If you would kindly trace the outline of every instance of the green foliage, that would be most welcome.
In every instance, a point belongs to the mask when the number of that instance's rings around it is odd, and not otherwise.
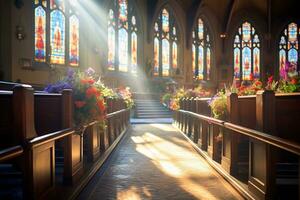
[[[225,93],[226,92],[219,92],[213,97],[209,104],[209,105],[211,108],[213,115],[214,118],[219,119],[225,119],[227,112],[227,97]]]

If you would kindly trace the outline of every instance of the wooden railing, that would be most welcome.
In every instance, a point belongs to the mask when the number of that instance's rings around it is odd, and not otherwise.
[[[22,173],[24,186],[23,195],[24,199],[35,199],[54,198],[56,185],[55,177],[59,175],[55,171],[57,157],[63,157],[62,165],[63,167],[63,183],[60,184],[77,186],[84,177],[82,176],[93,169],[84,167],[86,160],[89,162],[88,166],[97,166],[92,163],[97,163],[111,146],[117,142],[129,126],[130,110],[126,108],[124,101],[120,99],[107,99],[108,111],[106,118],[107,129],[102,122],[96,121],[86,125],[86,129],[82,135],[77,134],[73,127],[73,111],[72,90],[64,90],[61,94],[48,94],[39,92],[35,93],[30,86],[24,85],[17,85],[10,91],[0,91],[0,108],[2,112],[0,118],[0,163],[10,163],[18,166]]]
[[[275,198],[277,194],[283,195],[286,190],[281,188],[293,188],[293,195],[299,196],[299,190],[297,185],[300,185],[298,176],[299,170],[293,170],[299,168],[300,145],[299,140],[299,129],[298,125],[300,116],[299,106],[300,100],[300,94],[277,95],[269,91],[261,91],[255,96],[239,97],[235,94],[228,95],[227,100],[227,115],[224,120],[220,120],[210,117],[207,110],[208,103],[207,100],[201,102],[199,99],[182,99],[180,103],[181,110],[174,112],[174,124],[193,141],[201,150],[207,154],[212,161],[217,163],[229,177],[234,177],[242,182],[248,183],[248,189],[249,193],[258,199],[271,199]],[[202,105],[202,109],[198,104]]]

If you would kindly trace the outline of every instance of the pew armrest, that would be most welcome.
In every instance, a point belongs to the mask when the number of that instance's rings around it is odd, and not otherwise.
[[[76,132],[74,130],[69,128],[70,129],[66,129],[52,133],[38,137],[35,138],[29,141],[29,146],[33,148],[34,147],[36,147],[52,141],[55,141],[63,138]]]
[[[0,152],[0,162],[6,161],[19,156],[22,155],[24,150],[23,150],[22,146],[18,146],[20,145],[16,146],[2,150]]]

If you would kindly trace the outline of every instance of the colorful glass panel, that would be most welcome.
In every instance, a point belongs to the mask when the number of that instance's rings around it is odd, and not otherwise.
[[[178,48],[177,50],[177,45],[174,41],[173,43],[172,52],[172,63],[173,69],[176,69],[177,67],[177,54]]]
[[[50,0],[50,7],[51,9],[55,9],[59,8],[60,10],[65,11],[65,0]]]
[[[154,76],[158,76],[159,74],[159,42],[158,38],[155,38],[154,41],[154,67],[153,71],[154,70],[153,74]]]
[[[50,34],[51,53],[51,57],[50,59],[52,64],[64,64],[65,62],[65,18],[62,12],[58,10],[55,10],[51,12],[50,17],[50,25],[51,29]]]
[[[196,68],[196,48],[194,44],[192,46],[192,70],[194,77],[197,77]]]
[[[199,19],[198,22],[198,36],[201,41],[204,37],[203,38],[204,32],[204,25],[202,19]]]
[[[127,0],[119,0],[119,19],[122,23],[123,22],[127,21],[127,12],[128,14],[127,7]]]
[[[251,24],[247,22],[246,22],[242,24],[243,32],[242,30],[243,39],[246,43],[247,42],[251,40]]]
[[[260,52],[259,48],[254,48],[253,53],[253,58],[254,56],[253,61],[254,66],[253,69],[253,74],[254,78],[259,78],[260,76]]]
[[[290,25],[289,23],[288,29],[288,33],[289,37],[288,38],[290,39],[288,39],[290,43],[296,43],[297,39],[297,24],[293,23],[291,23]]]
[[[234,51],[234,75],[235,79],[240,79],[240,50],[239,48],[235,48]]]
[[[199,46],[198,55],[198,79],[203,80],[204,76],[204,50],[202,46]]]
[[[108,30],[108,69],[111,70],[115,70],[115,31],[113,27],[109,27]]]
[[[165,76],[169,76],[170,64],[170,45],[168,40],[167,39],[163,39],[162,42],[162,75]]]
[[[279,72],[284,72],[285,70],[286,56],[286,51],[282,49],[281,51],[280,49],[279,56],[279,64],[280,62]],[[284,74],[285,73],[280,73],[280,75]],[[283,78],[285,77],[280,77]]]
[[[70,41],[69,47],[70,51],[70,56],[69,54],[70,60],[70,65],[73,66],[78,66],[79,64],[79,21],[77,17],[73,15],[73,16],[70,17],[70,26],[69,24],[70,30],[70,37],[69,35]]]
[[[165,9],[163,9],[162,14],[162,27],[163,31],[167,33],[168,31],[169,33],[169,14],[167,10]]]
[[[206,62],[207,70],[207,74],[206,72],[207,78],[207,80],[210,80],[211,64],[211,52],[210,48],[207,48]]]
[[[242,75],[243,80],[250,80],[251,68],[251,49],[249,47],[245,47],[242,51]]]
[[[133,31],[131,38],[131,61],[132,69],[132,73],[137,73],[137,34],[134,32]]]
[[[40,62],[46,62],[46,13],[44,9],[40,6],[36,8],[35,9],[35,61]]]
[[[128,35],[127,31],[123,28],[119,30],[119,48],[119,71],[123,72],[127,72],[128,70]]]
[[[132,16],[132,25],[136,25],[136,20],[135,16]]]
[[[293,48],[289,50],[288,53],[288,58],[289,62],[297,63],[298,59],[298,53],[296,49]]]

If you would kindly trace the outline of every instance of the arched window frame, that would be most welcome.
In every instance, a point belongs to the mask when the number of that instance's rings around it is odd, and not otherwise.
[[[179,53],[178,49],[179,47],[179,40],[178,27],[174,17],[171,11],[168,7],[163,7],[160,11],[157,19],[154,24],[154,35],[153,39],[154,63],[153,76],[158,76],[167,77],[173,74],[175,74],[178,69],[178,62],[179,56],[178,58]],[[163,28],[163,17],[165,10],[168,14],[168,27]],[[163,65],[163,61],[164,53],[168,56],[168,64],[167,68]],[[163,52],[164,48],[168,49],[168,52],[164,51]],[[167,44],[164,42],[168,42],[168,47],[164,44]]]
[[[73,5],[68,1],[64,0],[59,1],[55,0],[33,0],[34,25],[34,29],[33,33],[34,37],[34,52],[33,56],[34,58],[34,62],[38,65],[44,64],[51,65],[59,65],[66,66],[79,67],[80,55],[80,22],[79,15],[77,11]],[[64,37],[62,40],[64,48],[62,49],[64,54],[62,60],[58,61],[54,61],[54,55],[52,50],[51,37],[51,15],[55,12],[62,13],[64,20],[63,27],[64,25]],[[36,17],[37,17],[35,13],[38,8],[42,8],[45,14],[44,35],[44,58],[42,59],[38,58],[37,53],[38,50],[36,46],[37,41],[36,36]],[[72,37],[70,27],[70,18],[76,18],[78,25],[76,32],[77,41],[75,47],[78,48],[74,50],[73,53],[71,52],[72,46],[72,42],[74,37]],[[74,56],[74,51],[79,54]],[[58,3],[61,2],[61,4]]]
[[[249,21],[244,21],[238,29],[237,33],[235,35],[233,43],[233,48],[234,78],[237,80],[243,80],[247,81],[252,78],[260,78],[261,74],[261,44],[259,35],[253,25]],[[247,69],[244,62],[248,61],[246,64],[250,65],[247,71],[244,69]],[[250,63],[248,59],[251,59]],[[248,57],[246,57],[247,55],[248,53]]]
[[[279,77],[282,78],[286,78],[281,76],[285,73],[281,73],[286,71],[285,67],[286,61],[291,62],[289,63],[294,63],[297,69],[295,69],[296,71],[300,69],[300,64],[299,60],[300,56],[299,46],[300,36],[300,24],[295,22],[289,22],[285,27],[280,36],[278,44],[279,49],[278,53],[279,57],[278,62],[278,67]],[[292,54],[289,53],[294,53]]]
[[[192,33],[192,66],[193,78],[196,80],[210,80],[211,78],[211,74],[212,54],[211,35],[208,27],[206,23],[203,19],[204,18],[199,17],[198,19],[197,17],[197,22],[194,26]],[[200,61],[200,56],[201,54],[203,58],[201,62]],[[202,62],[202,66],[201,68],[201,64]]]
[[[139,32],[137,14],[134,7],[134,2],[131,0],[114,0],[108,10],[108,34],[107,33],[108,39],[108,49],[107,68],[109,71],[124,72],[130,72],[136,75],[138,65],[137,58],[138,60]],[[126,42],[127,50],[126,54],[127,58],[126,57],[127,63],[125,67],[125,65],[121,66],[120,59],[120,50],[119,45],[120,41],[119,34],[121,30],[125,30],[127,34]],[[126,2],[126,11],[125,18],[120,18],[120,6],[122,2]],[[114,35],[110,34],[114,31]]]

